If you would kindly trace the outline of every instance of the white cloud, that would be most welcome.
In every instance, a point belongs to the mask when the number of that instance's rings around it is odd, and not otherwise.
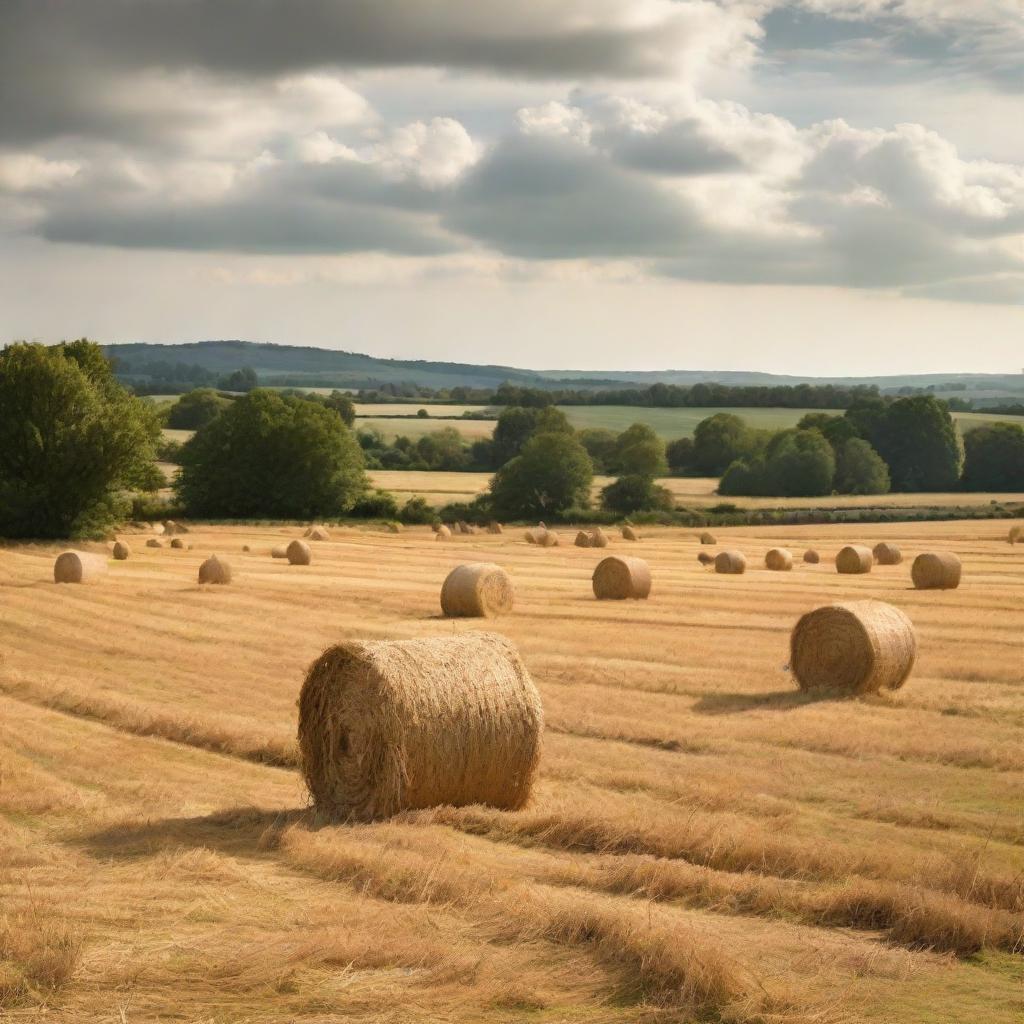
[[[81,164],[73,160],[52,160],[30,152],[18,152],[6,153],[0,152],[0,191],[23,192],[45,191],[71,180],[80,170]]]

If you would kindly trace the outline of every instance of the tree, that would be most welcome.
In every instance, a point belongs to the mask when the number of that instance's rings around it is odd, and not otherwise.
[[[796,430],[784,432],[781,442],[773,446],[765,464],[765,485],[767,493],[774,496],[818,496],[831,494],[835,470],[835,457],[830,444],[818,430]]]
[[[1024,425],[1009,423],[995,423],[970,430],[965,436],[965,464],[962,484],[967,490],[982,491],[1024,491]]]
[[[167,415],[167,426],[172,429],[195,430],[205,425],[230,404],[230,400],[219,395],[213,389],[201,388],[187,393],[171,405]]]
[[[604,428],[586,428],[578,432],[577,437],[580,442],[586,449],[597,473],[613,472],[612,467],[617,439],[617,435],[611,430]]]
[[[674,499],[672,493],[666,488],[655,483],[653,477],[646,475],[624,475],[602,489],[601,494],[602,507],[608,510],[627,514],[639,511],[671,511],[674,507]]]
[[[221,377],[218,381],[218,386],[221,390],[246,393],[257,387],[258,381],[256,372],[251,368],[246,367]]]
[[[763,460],[754,460],[751,464],[744,460],[735,460],[727,469],[721,478],[717,490],[718,494],[724,496],[755,496],[763,494],[764,490],[766,474]]]
[[[182,468],[176,483],[177,492],[190,514],[225,518],[266,517],[300,519],[334,516],[347,512],[367,488],[360,446],[338,414],[319,403],[258,388],[233,402],[228,409],[196,433],[182,449]]]
[[[347,394],[335,389],[324,400],[324,404],[338,413],[347,427],[353,427],[356,416],[355,404]]]
[[[839,448],[845,441],[858,436],[857,428],[852,420],[844,415],[833,415],[820,412],[805,414],[797,424],[797,429],[818,429],[825,437],[837,452]]]
[[[666,474],[668,468],[665,453],[665,443],[652,428],[644,424],[635,423],[621,433],[617,439],[612,462],[613,471],[623,476],[640,476],[652,478]]]
[[[695,449],[693,439],[689,437],[684,437],[669,442],[666,447],[666,457],[670,472],[674,475],[683,475],[692,470],[695,456]]]
[[[955,489],[959,484],[963,462],[963,448],[955,425],[946,405],[932,396],[918,395],[896,400],[887,409],[883,420],[876,427],[876,439],[868,438],[889,467],[893,491],[942,491]]]
[[[119,515],[118,496],[123,489],[152,486],[155,445],[160,431],[153,408],[128,393],[117,381],[99,346],[84,339],[52,347],[35,344],[13,344],[0,352],[0,535],[11,537],[69,537],[90,533],[109,525]]]
[[[511,406],[504,409],[498,418],[492,436],[492,448],[493,466],[499,467],[519,455],[523,447],[533,434],[536,423],[537,410],[515,406]]]
[[[732,414],[718,413],[701,421],[696,427],[694,435],[694,455],[693,464],[696,471],[711,475],[719,475],[734,461],[751,455],[755,445],[750,431],[740,418]]]
[[[836,452],[836,467],[834,485],[836,492],[842,494],[859,494],[863,495],[888,493],[890,489],[889,471],[885,462],[865,439],[851,438],[841,443]]]
[[[530,438],[523,447],[522,452],[499,469],[491,480],[491,493],[494,509],[498,514],[519,518],[557,514],[571,508],[584,508],[588,506],[593,475],[593,466],[585,448],[572,435],[563,433],[543,433]]]

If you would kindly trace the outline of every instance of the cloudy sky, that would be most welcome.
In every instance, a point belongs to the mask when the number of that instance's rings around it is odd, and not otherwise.
[[[0,34],[0,340],[88,335],[107,342],[238,338],[318,345],[403,357],[498,362],[542,368],[727,368],[828,374],[1020,369],[1024,360],[1024,8],[1019,0],[223,0],[1,0]]]

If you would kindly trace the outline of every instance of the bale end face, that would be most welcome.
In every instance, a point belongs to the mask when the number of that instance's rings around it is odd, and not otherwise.
[[[511,642],[492,633],[471,632],[459,635],[406,641],[351,642],[330,648],[310,667],[299,697],[299,740],[302,772],[319,811],[334,819],[372,820],[393,815],[401,811],[447,804],[457,806],[479,803],[513,811],[527,804],[539,762],[544,713],[536,688]]]
[[[836,571],[841,574],[865,574],[870,572],[874,562],[872,551],[864,546],[850,545],[842,548],[836,557]]]
[[[768,551],[765,557],[765,564],[767,569],[773,571],[790,571],[793,567],[793,556],[787,549],[773,548]]]
[[[112,555],[115,560],[127,560],[131,554],[131,550],[128,544],[121,540],[119,540],[114,543],[112,550]]]
[[[554,531],[545,529],[543,533],[538,537],[537,542],[539,545],[546,548],[549,547],[559,546],[560,540],[559,535]]]
[[[230,584],[232,577],[231,566],[224,560],[215,555],[201,563],[198,574],[198,583],[203,584]]]
[[[596,599],[603,600],[648,599],[651,590],[652,580],[648,564],[642,559],[625,556],[608,556],[600,562],[593,573],[592,586]]]
[[[810,549],[804,552],[803,559],[804,563],[811,564],[820,564],[820,556],[818,552],[812,549]]]
[[[326,541],[330,539],[330,536],[326,528],[319,526],[315,526],[308,531],[308,539],[314,541]]]
[[[714,564],[716,573],[723,574],[744,574],[746,567],[746,559],[742,552],[735,550],[727,550],[719,553],[715,558]]]
[[[576,536],[574,543],[576,547],[587,548],[591,547],[591,536],[584,531],[579,531]]]
[[[507,572],[499,566],[491,563],[469,563],[457,567],[447,576],[442,587],[440,598],[443,614],[448,617],[489,617],[508,613],[512,611],[514,600],[514,589],[512,581]]]
[[[910,619],[899,609],[880,601],[858,601],[825,606],[805,614],[797,623],[790,637],[790,666],[801,689],[831,691],[853,695],[897,689],[906,681],[912,671],[916,657],[916,635]]]
[[[880,565],[893,565],[900,564],[903,558],[901,550],[899,546],[895,544],[884,542],[880,542],[874,546],[872,553],[875,562]]]
[[[312,555],[310,546],[302,540],[297,539],[290,542],[285,551],[285,555],[290,565],[301,565],[306,566],[311,564]]]
[[[1008,537],[1008,541],[1011,545],[1015,544],[1021,540],[1022,536],[1024,536],[1024,529],[1020,526],[1014,526],[1009,530]]]
[[[640,533],[632,526],[627,524],[622,527],[621,532],[623,539],[630,541],[640,541]]]
[[[602,529],[598,527],[591,532],[590,537],[590,546],[596,548],[606,548],[609,544],[609,539]]]
[[[715,537],[711,533],[705,532],[700,535],[699,540],[702,545],[714,545],[717,543]]]
[[[62,553],[56,558],[53,570],[55,583],[83,583],[107,574],[107,561],[103,556],[91,553],[72,551],[67,551]]]
[[[170,547],[174,549],[183,550],[185,549],[185,542],[181,537],[175,536],[170,543]]]
[[[918,555],[913,562],[911,574],[915,589],[956,589],[961,583],[962,565],[958,556],[951,552],[931,552]]]
[[[703,566],[713,565],[715,561],[715,557],[709,553],[702,551],[698,553],[697,558],[698,562]]]

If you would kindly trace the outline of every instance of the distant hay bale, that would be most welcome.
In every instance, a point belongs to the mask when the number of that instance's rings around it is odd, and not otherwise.
[[[443,584],[440,597],[442,612],[449,617],[489,617],[511,612],[514,599],[514,590],[511,578],[503,568],[491,563],[468,563],[457,567],[450,572]]]
[[[152,532],[158,535],[161,535],[165,533],[165,526],[161,523],[151,523],[150,526]]]
[[[112,557],[116,560],[127,560],[131,554],[131,550],[128,544],[122,540],[118,540],[113,544]]]
[[[179,532],[178,525],[175,521],[168,519],[162,523],[166,535],[173,536]]]
[[[735,550],[726,550],[718,553],[714,560],[715,570],[717,574],[744,574],[746,567],[746,559],[742,552]]]
[[[901,563],[903,559],[902,553],[900,547],[896,544],[884,542],[880,542],[874,546],[872,553],[876,563],[880,565],[895,565]]]
[[[841,574],[864,574],[870,572],[874,562],[873,553],[869,548],[858,545],[849,545],[842,548],[837,555],[835,561],[837,572]]]
[[[592,546],[591,541],[591,536],[585,531],[582,530],[577,532],[574,542],[575,546],[583,548],[588,548]]]
[[[538,531],[531,529],[527,529],[524,534],[524,538],[528,544],[537,544],[538,542],[537,537]]]
[[[765,565],[768,570],[777,571],[790,571],[793,567],[793,556],[789,550],[780,548],[773,548],[768,551],[765,557]]]
[[[702,545],[715,545],[717,542],[714,536],[708,532],[704,532],[700,534],[699,540]]]
[[[155,537],[147,539],[146,546],[150,548],[162,548],[165,546],[163,541],[160,539]]]
[[[474,531],[470,528],[469,524],[464,521],[457,521],[456,526],[457,532],[462,535],[471,535]]]
[[[597,548],[605,548],[609,545],[609,540],[607,536],[601,528],[597,526],[590,534],[590,546]]]
[[[1018,525],[1015,525],[1009,530],[1008,541],[1011,545],[1015,544],[1021,540],[1022,535],[1024,535],[1024,528]]]
[[[443,524],[439,524],[435,532],[435,540],[443,540],[450,539],[452,535],[451,529],[447,526]]]
[[[626,556],[607,556],[600,562],[593,573],[592,584],[595,597],[602,600],[645,599],[649,597],[652,581],[649,566],[643,559]]]
[[[82,583],[107,574],[107,559],[102,555],[70,550],[62,553],[56,558],[53,570],[55,583]]]
[[[501,523],[493,521],[488,524],[487,530],[489,534],[498,535],[503,534],[503,527]]]
[[[393,534],[399,534],[403,532],[403,528],[401,524],[396,522],[388,522],[386,526],[387,531]]]
[[[898,689],[910,675],[916,658],[916,638],[913,624],[900,609],[883,602],[866,600],[824,606],[802,616],[792,631],[790,643],[790,666],[802,690],[832,690],[852,694],[859,694]]]
[[[289,564],[307,566],[311,564],[312,553],[309,544],[302,540],[296,539],[290,542],[285,550],[285,556],[287,557]]]
[[[715,561],[715,557],[709,553],[702,551],[698,553],[697,558],[698,562],[703,566],[713,565]]]
[[[630,541],[640,541],[640,534],[632,525],[627,524],[622,527],[621,532],[623,539]]]
[[[212,555],[203,562],[199,569],[198,578],[199,584],[227,584],[231,582],[232,576],[231,567],[227,562],[216,555]]]
[[[956,589],[961,582],[962,565],[958,556],[951,552],[931,552],[918,555],[913,562],[911,574],[915,589]]]
[[[820,555],[815,549],[809,549],[803,553],[803,561],[808,564],[820,564]]]
[[[252,550],[251,549],[250,545],[246,544],[242,546],[242,552],[244,553],[248,553]]]
[[[170,547],[176,549],[185,549],[185,543],[183,539],[179,537],[175,536],[170,542]]]
[[[287,545],[278,545],[271,548],[271,557],[275,559],[284,559],[288,557],[287,549]]]
[[[314,541],[326,541],[330,539],[330,535],[324,526],[316,526],[311,528],[308,534],[308,539]]]
[[[543,708],[537,691],[514,646],[503,637],[482,631],[458,635],[401,641],[354,641],[331,647],[310,667],[299,697],[299,742],[302,771],[319,813],[334,819],[373,820],[413,809],[444,805],[484,804],[503,809],[516,810],[527,804],[540,759]]]
[[[537,542],[541,547],[550,547],[559,546],[560,542],[560,536],[554,531],[545,529],[542,534],[538,537]]]

